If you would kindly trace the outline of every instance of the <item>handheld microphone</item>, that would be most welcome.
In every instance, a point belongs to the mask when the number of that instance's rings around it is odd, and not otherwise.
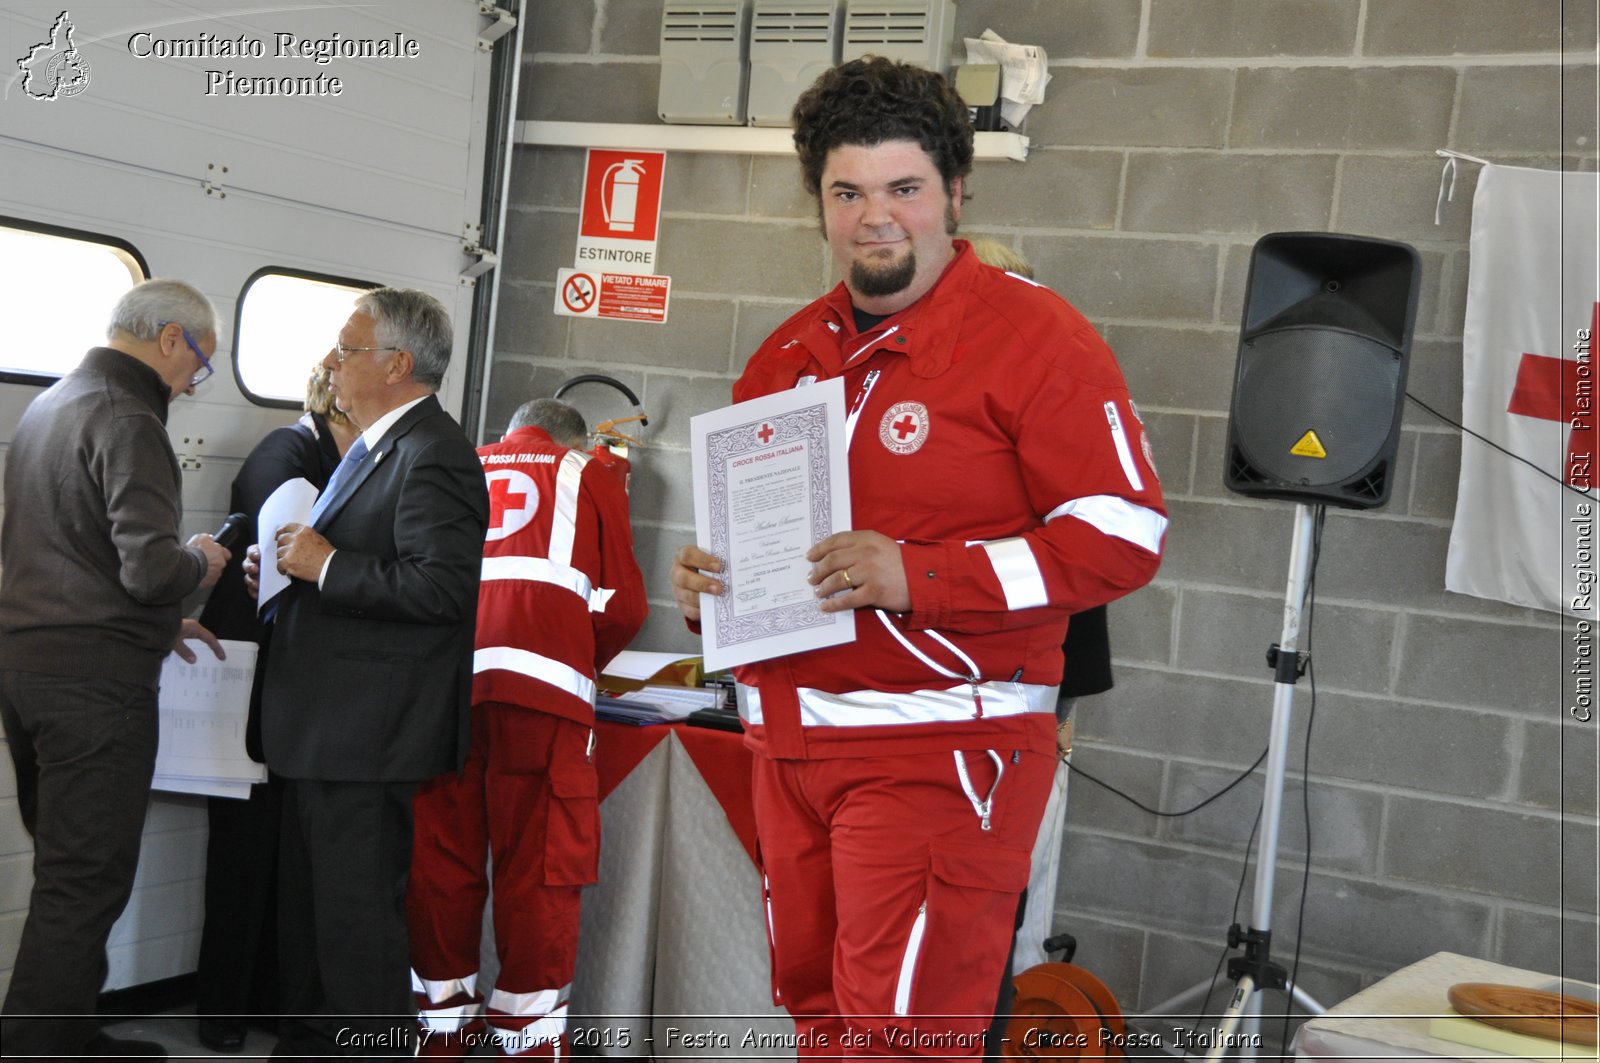
[[[225,549],[232,550],[242,533],[245,526],[249,520],[248,514],[236,512],[228,515],[213,537],[216,542]]]

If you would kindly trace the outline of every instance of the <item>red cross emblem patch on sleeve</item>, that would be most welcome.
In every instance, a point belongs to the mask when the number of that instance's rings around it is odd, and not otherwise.
[[[893,404],[884,415],[880,425],[879,439],[887,449],[896,454],[907,455],[918,451],[926,442],[929,434],[930,424],[927,408],[920,402],[909,401]]]
[[[539,493],[537,485],[529,476],[515,469],[499,469],[486,473],[490,505],[490,515],[486,537],[487,542],[503,539],[519,531],[530,523],[538,509]]]

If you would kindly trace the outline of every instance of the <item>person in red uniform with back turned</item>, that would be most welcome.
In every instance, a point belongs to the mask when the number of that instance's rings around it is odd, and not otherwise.
[[[538,399],[519,407],[502,442],[479,448],[492,504],[479,594],[470,747],[465,768],[426,783],[414,801],[415,839],[407,906],[422,1055],[463,1056],[484,1032],[478,1009],[485,999],[477,983],[482,914],[489,885],[484,858],[492,855],[495,935],[500,970],[485,1010],[488,1028],[504,1054],[564,1057],[567,998],[576,964],[581,887],[597,880],[600,819],[592,753],[596,672],[634,637],[646,616],[645,590],[633,550],[626,494],[615,476],[581,451],[587,429],[576,409],[552,399]]]
[[[771,933],[774,998],[795,1017],[802,1055],[980,1057],[1056,758],[1054,711],[1068,616],[1142,586],[1156,573],[1167,523],[1148,444],[1111,351],[1080,314],[1051,290],[984,265],[955,234],[974,140],[965,105],[937,72],[870,57],[825,72],[797,103],[792,120],[806,188],[819,197],[822,229],[843,283],[781,325],[755,353],[733,390],[737,401],[840,376],[845,386],[852,511],[856,529],[827,537],[810,550],[811,581],[825,611],[857,610],[855,642],[747,665],[735,670],[754,763],[755,808]],[[699,593],[723,594],[722,560],[686,545],[671,572],[676,600],[688,620],[699,622]]]

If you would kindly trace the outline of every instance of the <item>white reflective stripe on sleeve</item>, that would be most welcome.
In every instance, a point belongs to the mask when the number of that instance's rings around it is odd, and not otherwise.
[[[1162,541],[1168,522],[1167,518],[1153,510],[1143,507],[1117,496],[1103,495],[1075,499],[1056,508],[1046,518],[1047,523],[1059,517],[1070,516],[1084,521],[1105,534],[1121,538],[1154,554],[1160,554]]]
[[[1041,571],[1031,548],[1025,539],[1018,537],[992,541],[984,544],[983,548],[987,553],[1005,596],[1008,610],[1020,610],[1048,604],[1048,595]]]
[[[486,582],[498,580],[523,580],[549,583],[569,590],[589,602],[592,590],[589,577],[578,569],[543,558],[524,556],[504,556],[500,557],[485,557],[482,562],[481,581]]]
[[[571,988],[570,984],[561,988],[514,994],[496,988],[490,995],[487,1002],[489,1007],[506,1015],[525,1018],[542,1017],[564,1005]]]
[[[1142,477],[1137,467],[1115,403],[1107,400],[1104,408],[1117,454],[1133,491],[1143,491]]]
[[[554,1059],[561,1059],[562,1053],[559,1041],[566,1032],[568,1007],[564,1004],[543,1017],[518,1029],[507,1029],[491,1025],[491,1032],[501,1051],[508,1056],[528,1055],[532,1050],[553,1045]]]
[[[890,693],[868,690],[833,693],[803,687],[797,689],[803,726],[860,727],[962,721],[978,718],[970,685],[964,684],[945,690],[923,690],[906,693]],[[1054,686],[1005,682],[986,682],[976,686],[983,703],[983,719],[1054,711],[1058,688]],[[739,713],[748,724],[763,724],[759,690],[737,683],[736,694]]]
[[[594,681],[566,664],[519,648],[503,646],[476,649],[474,656],[474,674],[497,669],[509,671],[540,680],[587,701],[592,706],[596,701],[596,686]]]
[[[555,502],[548,557],[554,562],[564,565],[571,565],[575,536],[575,526],[579,489],[584,466],[591,460],[590,456],[576,450],[569,450],[563,458],[557,476]]]
[[[597,588],[592,593],[589,600],[590,611],[596,613],[603,613],[607,605],[616,592],[616,589],[606,588]]]
[[[445,980],[434,980],[424,979],[413,969],[411,973],[412,992],[423,995],[429,1002],[443,1002],[455,996],[464,994],[471,996],[476,994],[477,973],[465,977]]]

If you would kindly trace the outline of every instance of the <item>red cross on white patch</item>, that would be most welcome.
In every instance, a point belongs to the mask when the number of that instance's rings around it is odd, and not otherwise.
[[[893,404],[884,415],[879,430],[880,440],[887,449],[896,454],[906,455],[918,451],[927,440],[929,432],[929,417],[927,409],[922,403],[909,401]]]
[[[532,478],[515,469],[498,469],[486,473],[490,504],[490,516],[486,540],[493,541],[503,539],[519,531],[531,522],[539,506],[539,490]]]

